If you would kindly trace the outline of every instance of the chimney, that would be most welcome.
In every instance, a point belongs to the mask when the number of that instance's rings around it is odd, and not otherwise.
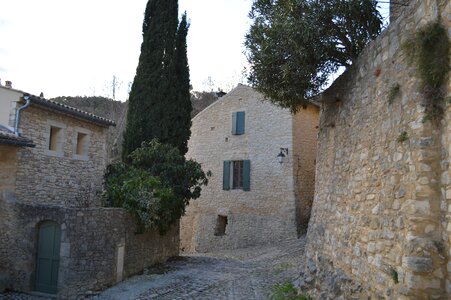
[[[5,87],[8,88],[12,88],[12,82],[7,80],[6,82],[5,80]]]

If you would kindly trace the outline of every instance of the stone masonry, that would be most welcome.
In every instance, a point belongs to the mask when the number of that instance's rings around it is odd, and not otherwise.
[[[273,105],[251,87],[240,85],[193,118],[187,158],[192,158],[200,163],[205,171],[209,170],[213,173],[208,186],[203,188],[201,198],[191,202],[181,222],[181,247],[186,251],[209,251],[215,249],[230,249],[274,242],[283,239],[297,237],[298,224],[307,224],[309,215],[310,204],[313,196],[314,176],[314,159],[316,148],[316,137],[318,117],[318,108],[313,105],[302,111],[294,118],[288,110],[281,109]],[[239,189],[223,190],[223,162],[227,160],[250,160],[250,191]],[[232,135],[232,112],[245,111],[245,133],[241,135]],[[224,235],[214,235],[219,217],[228,217]],[[288,153],[282,165],[276,160],[281,147],[288,148]],[[293,131],[295,125],[302,127]]]
[[[5,289],[27,292],[36,290],[38,241],[39,228],[44,221],[55,222],[61,231],[59,262],[53,275],[57,273],[57,298],[73,298],[108,287],[157,263],[164,262],[168,258],[179,254],[179,228],[178,224],[163,236],[156,230],[150,230],[142,234],[137,233],[135,221],[122,209],[101,207],[101,196],[103,175],[106,164],[106,131],[111,121],[31,95],[33,99],[30,106],[22,110],[20,116],[19,133],[34,143],[29,147],[23,147],[19,144],[9,145],[7,140],[0,141],[0,294]],[[13,110],[22,104],[23,92],[0,87],[0,102],[11,101]],[[15,114],[2,111],[2,115],[14,118]],[[10,119],[10,124],[14,124],[14,119]],[[54,126],[58,129],[52,133]],[[9,130],[10,126],[2,129]]]
[[[451,174],[450,170],[451,136],[451,106],[447,106],[444,117],[438,125],[430,121],[422,122],[425,115],[424,99],[416,71],[408,60],[401,46],[417,30],[428,23],[438,20],[443,24],[451,37],[451,5],[450,1],[416,0],[411,2],[379,37],[368,45],[359,58],[322,96],[322,104],[316,174],[316,188],[311,220],[309,224],[306,251],[311,269],[317,278],[316,289],[326,286],[328,281],[320,281],[322,274],[331,268],[341,272],[343,280],[354,280],[362,284],[352,290],[313,294],[322,298],[344,298],[373,296],[377,298],[398,299],[447,299],[451,293],[451,251],[450,247],[451,231]],[[388,94],[395,85],[399,85],[400,91],[390,102]],[[448,80],[447,97],[451,95],[451,85]]]
[[[33,204],[37,203],[70,207],[93,206],[100,206],[98,195],[101,191],[102,187],[103,173],[106,166],[106,128],[84,121],[69,117],[60,113],[31,106],[22,112],[21,121],[22,135],[32,139],[36,145],[36,148],[21,149],[18,159],[21,163],[19,165],[17,175],[20,179],[16,182],[17,187],[16,196],[22,203]],[[60,156],[45,154],[47,148],[50,131],[49,127],[52,122],[63,125],[63,150]],[[74,140],[80,127],[89,132],[89,146],[87,159],[77,159],[74,154]],[[29,176],[32,174],[39,174],[39,176]]]
[[[137,233],[135,221],[122,209],[116,208],[70,208],[35,205],[21,205],[10,204],[0,201],[0,224],[9,229],[4,236],[2,232],[2,243],[0,250],[2,266],[0,270],[6,269],[9,275],[8,289],[27,292],[34,290],[35,262],[38,224],[46,220],[52,220],[60,224],[62,231],[58,283],[58,297],[63,299],[79,297],[111,286],[125,278],[143,271],[146,267],[163,262],[169,257],[178,255],[178,226],[174,226],[167,234],[161,235],[156,231],[149,231],[143,234]],[[120,251],[121,246],[124,251]]]

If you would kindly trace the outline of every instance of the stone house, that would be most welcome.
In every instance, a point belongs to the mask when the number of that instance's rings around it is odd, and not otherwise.
[[[178,254],[179,243],[177,225],[166,236],[160,236],[158,232],[147,232],[143,234],[135,234],[135,223],[122,208],[101,208],[100,194],[106,162],[106,133],[109,126],[114,125],[112,121],[71,107],[13,89],[9,86],[0,86],[0,292],[6,289],[28,292],[55,294],[60,298],[70,298],[109,286],[131,275],[138,273],[148,266]]]
[[[319,109],[313,104],[293,115],[287,110],[274,106],[261,94],[249,86],[240,85],[205,109],[192,119],[191,137],[188,143],[189,150],[186,156],[200,162],[204,170],[209,170],[213,173],[208,186],[203,188],[201,198],[191,202],[181,222],[181,249],[187,251],[207,251],[215,249],[244,247],[250,245],[269,243],[286,238],[295,238],[307,225],[314,192],[315,164],[317,132]]]

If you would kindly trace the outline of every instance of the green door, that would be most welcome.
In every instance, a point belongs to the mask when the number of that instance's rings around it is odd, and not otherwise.
[[[57,293],[58,271],[59,266],[60,244],[61,231],[59,225],[54,222],[48,221],[42,223],[39,228],[38,239],[37,264],[36,275],[36,291],[53,294]]]

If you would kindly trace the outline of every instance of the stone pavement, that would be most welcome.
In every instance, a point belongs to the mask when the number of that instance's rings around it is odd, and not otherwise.
[[[305,262],[304,254],[305,236],[299,239],[284,241],[278,244],[210,253],[185,254],[162,265],[147,270],[145,274],[132,277],[105,291],[88,299],[92,300],[166,299],[267,299],[271,293],[271,289],[274,285],[288,282],[293,280],[299,276],[300,267]],[[7,295],[0,295],[0,299],[40,300],[41,298],[26,296],[22,294],[9,294]]]

